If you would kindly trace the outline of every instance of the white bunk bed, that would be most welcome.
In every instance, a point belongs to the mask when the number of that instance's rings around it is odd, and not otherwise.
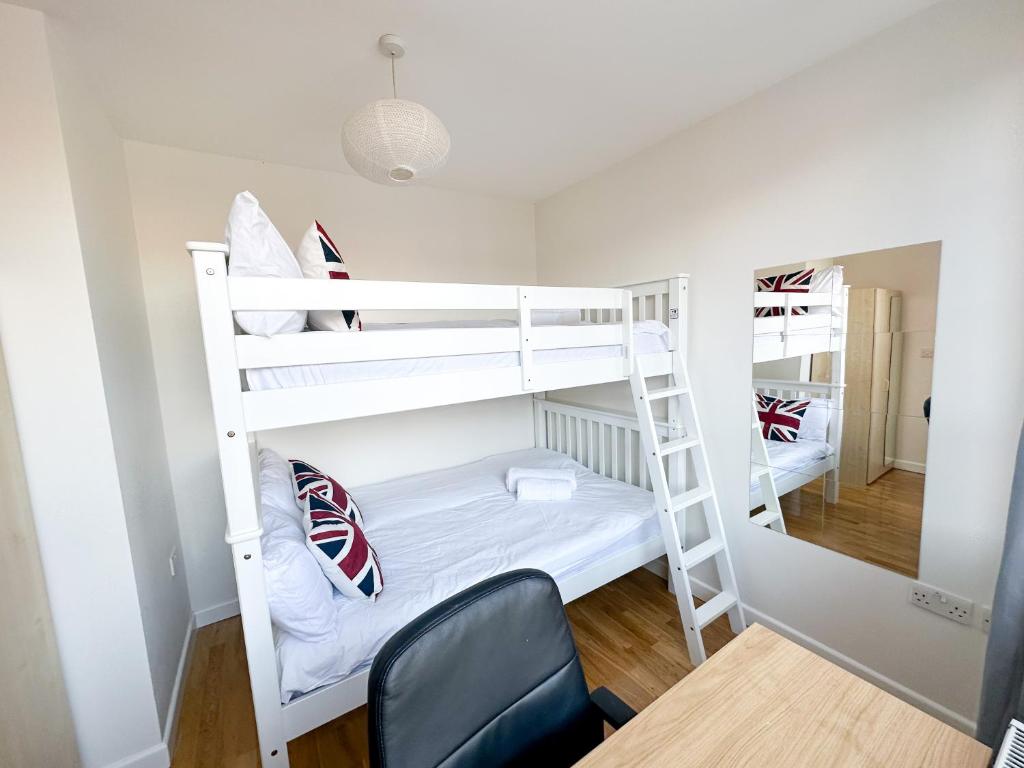
[[[753,431],[753,439],[761,441],[763,447],[752,446],[749,508],[753,511],[763,505],[772,508],[771,494],[782,496],[819,477],[825,477],[825,499],[831,503],[837,502],[839,489],[839,464],[841,453],[847,324],[848,286],[843,285],[841,267],[832,267],[832,279],[824,281],[824,289],[802,294],[754,291],[753,363],[758,363],[823,353],[833,353],[829,382],[818,382],[754,378],[753,392],[785,399],[811,399],[815,407],[826,407],[828,411],[828,426],[825,440],[798,439],[794,444],[764,440],[759,430]],[[781,313],[774,316],[758,317],[755,310],[770,307]],[[764,471],[769,471],[774,481],[774,490],[764,479]],[[794,307],[806,307],[806,314],[793,314]],[[759,515],[751,520],[773,520],[770,515]]]
[[[666,553],[664,535],[658,528],[637,418],[561,404],[544,399],[543,391],[629,379],[637,355],[647,376],[670,375],[686,349],[686,275],[616,289],[227,277],[225,245],[188,242],[193,260],[225,493],[228,541],[234,564],[263,766],[288,764],[286,742],[366,702],[368,665],[380,643],[370,642],[343,665],[322,677],[281,686],[292,668],[320,664],[301,657],[307,650],[275,635],[267,604],[261,546],[262,524],[258,451],[260,431],[477,400],[535,393],[534,463],[562,462],[576,468],[584,503],[613,498],[613,506],[632,509],[636,525],[593,540],[565,564],[551,566],[565,602],[570,601]],[[335,309],[343,306],[369,310],[488,310],[517,312],[517,323],[391,326],[354,333],[307,332],[263,338],[235,333],[234,310]],[[448,471],[475,488],[474,505],[488,498],[507,462],[529,457],[502,455]],[[402,507],[402,479],[353,492],[371,520],[377,511]],[[366,529],[372,545],[381,544],[381,565],[388,583],[388,549],[401,550],[401,532],[385,520],[379,530]],[[365,378],[367,364],[462,357],[462,361],[436,367],[399,364],[414,375],[397,375],[394,367],[381,375],[388,378]],[[579,310],[586,322],[570,325],[533,325],[532,310]],[[659,342],[637,341],[636,327],[664,322]],[[684,487],[680,462],[668,462],[672,487]],[[678,437],[678,428],[660,421],[654,424],[658,437]],[[245,372],[288,367],[290,374],[270,378]],[[567,520],[577,519],[584,506],[564,510]],[[407,594],[399,582],[393,593]],[[421,485],[426,475],[410,480]]]

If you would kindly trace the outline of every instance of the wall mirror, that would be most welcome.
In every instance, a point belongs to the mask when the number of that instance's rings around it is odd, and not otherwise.
[[[750,522],[909,576],[917,578],[926,472],[940,253],[941,243],[928,243],[828,259],[783,265],[756,271],[753,281],[753,378],[751,391]]]

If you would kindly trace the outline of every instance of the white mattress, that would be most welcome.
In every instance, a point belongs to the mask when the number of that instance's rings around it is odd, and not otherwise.
[[[318,643],[304,642],[280,630],[276,636],[283,702],[322,685],[329,684],[368,667],[381,646],[398,629],[440,601],[492,575],[523,567],[541,568],[557,579],[576,573],[601,560],[660,535],[650,492],[600,476],[561,454],[543,449],[530,449],[493,456],[465,465],[352,489],[351,493],[364,515],[366,536],[379,556],[385,586],[375,602],[349,599],[335,592],[338,634],[334,640]],[[505,489],[504,474],[510,466],[572,467],[579,483],[570,502],[519,502]]]
[[[833,454],[834,450],[827,442],[820,440],[797,439],[795,442],[789,443],[773,440],[765,440],[769,463],[772,473],[777,485],[786,479],[796,479],[816,463]],[[752,476],[760,467],[752,466],[750,489],[751,494],[759,492],[759,481]],[[808,474],[804,483],[813,478]]]
[[[509,352],[340,363],[247,369],[245,375],[250,391],[321,385],[375,379],[386,379],[492,368],[514,367],[520,364],[520,352]],[[617,345],[580,347],[534,351],[533,360],[538,365],[561,362],[617,357],[622,355],[622,347]],[[662,322],[652,320],[634,321],[634,354],[645,354],[668,351],[670,330]],[[397,329],[491,327],[517,327],[517,322],[499,320],[486,322],[477,321],[394,324],[367,324],[363,333]]]

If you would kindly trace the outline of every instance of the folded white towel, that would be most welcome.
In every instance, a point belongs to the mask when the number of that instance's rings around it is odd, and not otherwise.
[[[569,482],[563,479],[553,479],[533,477],[520,478],[517,484],[517,501],[562,501],[571,499],[573,490]]]
[[[512,467],[507,471],[506,482],[507,490],[511,493],[516,493],[518,481],[525,478],[535,478],[567,481],[570,485],[570,490],[575,491],[577,483],[575,472],[570,468],[563,469],[553,468],[530,468]]]

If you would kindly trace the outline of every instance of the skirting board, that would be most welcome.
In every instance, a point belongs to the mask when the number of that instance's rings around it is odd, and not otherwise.
[[[893,468],[921,474],[926,474],[926,465],[923,463],[900,459],[892,459]]]
[[[111,764],[106,768],[167,768],[170,764],[170,757],[165,744],[161,743]]]
[[[752,619],[850,672],[955,728],[973,736],[976,729],[975,722],[920,694],[838,651],[771,617],[744,604],[743,609],[748,621]],[[701,600],[706,600],[717,594],[717,590],[691,576],[694,595]],[[668,577],[667,564],[662,560],[655,560],[644,567],[664,578]]]
[[[235,599],[204,609],[195,612],[195,628],[197,629],[240,614],[239,601]]]
[[[171,697],[163,734],[163,742],[168,752],[169,756],[173,758],[173,751],[177,733],[181,704],[184,693],[185,681],[194,646],[194,641],[196,629],[196,621],[194,616],[190,616],[187,626],[182,650],[172,689]]]
[[[171,764],[174,741],[176,736],[181,702],[184,692],[184,683],[192,653],[196,628],[195,617],[190,615],[187,623],[184,641],[173,685],[161,743],[111,764],[106,768],[168,768]]]

